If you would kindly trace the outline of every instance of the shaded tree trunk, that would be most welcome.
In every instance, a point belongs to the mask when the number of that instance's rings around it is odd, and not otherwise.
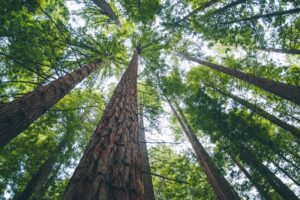
[[[287,54],[300,54],[300,50],[296,49],[283,49],[267,48],[259,48],[260,50],[269,52],[273,52]]]
[[[192,16],[193,15],[211,6],[216,3],[220,2],[220,0],[211,0],[202,4],[197,8],[190,13],[185,16],[181,19],[176,22],[175,21],[175,25],[177,25],[182,22],[186,20]]]
[[[120,22],[118,18],[114,12],[111,7],[106,1],[107,0],[93,0],[93,1],[105,14],[119,26],[121,26]]]
[[[294,86],[279,82],[263,78],[253,75],[242,72],[231,68],[225,67],[221,65],[216,64],[205,61],[192,57],[191,56],[182,54],[186,59],[193,61],[205,66],[223,73],[234,77],[252,84],[271,93],[295,103],[296,104],[300,105],[300,88]]]
[[[142,175],[142,179],[144,190],[144,194],[145,200],[155,200],[155,198],[152,180],[151,172],[148,155],[146,139],[145,138],[145,132],[143,118],[143,110],[142,106],[141,106],[139,118],[139,135],[140,139],[139,140],[140,144],[141,160],[142,162],[141,167]],[[147,173],[142,173],[144,172],[149,172]]]
[[[263,14],[254,15],[254,16],[246,18],[234,20],[228,22],[220,23],[220,24],[224,25],[233,24],[233,23],[249,21],[256,20],[261,18],[274,17],[284,15],[288,15],[298,13],[300,12],[300,8],[296,8],[292,9],[283,11],[279,11],[271,13]]]
[[[241,159],[246,163],[251,166],[258,172],[261,174],[261,175],[271,186],[283,199],[295,200],[299,200],[297,196],[272,172],[266,166],[262,164],[254,154],[249,150],[240,144],[235,144],[236,146],[239,150]]]
[[[228,92],[224,90],[221,90],[212,85],[208,84],[206,84],[207,86],[212,88],[225,96],[232,98],[235,101],[239,103],[245,107],[249,109],[262,117],[266,119],[272,123],[277,125],[278,126],[291,133],[297,137],[300,137],[300,130],[293,126],[283,121],[275,116],[270,114],[266,111],[259,107],[243,99]]]
[[[5,106],[0,107],[0,147],[6,146],[5,145],[28,127],[61,99],[80,82],[95,70],[100,63],[100,61],[96,61],[95,63],[86,65],[44,86],[42,86],[35,90],[26,94],[20,98],[4,105]]]
[[[262,185],[252,177],[252,176],[244,167],[238,160],[229,154],[230,157],[239,168],[244,174],[251,182],[255,187],[261,195],[265,200],[273,200],[273,199],[268,193],[265,188],[266,187]]]
[[[99,123],[87,146],[83,156],[72,177],[65,191],[63,200],[120,200],[144,200],[143,195],[140,168],[140,155],[138,143],[139,135],[137,109],[137,79],[138,57],[138,52],[136,49],[127,69],[123,75],[109,102]]]
[[[17,196],[16,200],[27,200],[31,198],[33,200],[38,200],[42,197],[39,195],[43,189],[47,181],[48,177],[49,177],[54,166],[59,158],[62,151],[66,146],[67,142],[67,135],[64,136],[64,137],[58,145],[54,150],[49,156],[47,160],[42,164],[37,172],[33,175],[31,179],[27,184],[23,191],[18,195]]]
[[[203,168],[208,180],[212,186],[218,199],[223,200],[231,200],[240,199],[233,189],[227,181],[219,172],[213,161],[203,147],[197,138],[193,133],[191,128],[188,124],[187,121],[184,116],[183,112],[179,109],[179,110],[181,117],[176,111],[168,97],[165,94],[165,97],[168,103],[179,123],[184,132],[188,138],[196,154],[199,163]],[[178,109],[180,107],[177,107],[177,111]]]
[[[221,8],[214,11],[213,11],[212,15],[219,14],[230,8],[231,8],[242,3],[246,3],[248,1],[246,0],[239,0],[232,2],[228,4]]]

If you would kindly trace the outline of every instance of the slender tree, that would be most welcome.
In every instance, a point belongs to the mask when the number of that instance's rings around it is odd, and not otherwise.
[[[298,13],[300,12],[300,8],[296,8],[292,9],[283,11],[279,11],[265,14],[260,14],[245,18],[234,20],[222,23],[220,23],[218,24],[226,25],[230,24],[243,22],[256,20],[261,18],[274,17],[284,15],[289,15],[293,14]]]
[[[174,23],[178,25],[180,23],[187,20],[189,18],[195,14],[203,10],[204,10],[209,7],[212,6],[212,5],[217,3],[221,1],[219,0],[211,0],[202,4],[197,8],[182,18],[176,22]]]
[[[142,104],[140,108],[139,123],[139,134],[140,140],[139,138],[140,146],[141,157],[142,165],[141,163],[142,177],[142,181],[143,183],[145,200],[155,200],[155,198],[152,180],[151,172],[148,155],[147,145],[145,136],[145,132],[143,116],[143,109]]]
[[[242,163],[237,160],[237,159],[230,155],[229,155],[230,157],[239,168],[244,174],[251,182],[262,196],[265,200],[271,200],[273,199],[268,193],[265,188],[266,187],[261,184],[256,180],[255,179],[242,164]]]
[[[48,84],[40,87],[33,91],[26,94],[20,98],[4,105],[5,106],[0,107],[0,147],[4,146],[10,141],[17,136],[31,124],[42,115],[50,108],[54,105],[62,98],[79,83],[90,74],[95,71],[101,62],[99,60],[91,64],[88,64]]]
[[[65,191],[63,199],[66,200],[97,199],[101,200],[106,199],[143,200],[142,186],[140,168],[140,154],[138,144],[139,135],[138,130],[137,101],[137,79],[138,57],[139,50],[135,50],[132,58],[127,69],[123,75],[109,103],[106,108],[102,117],[85,151],[83,156],[72,177]]]
[[[260,50],[261,50],[269,52],[281,53],[286,54],[300,54],[300,50],[296,49],[284,49],[268,48],[260,48]]]
[[[190,126],[187,124],[187,120],[184,118],[184,114],[180,110],[178,111],[182,114],[181,115],[180,117],[179,115],[172,104],[167,95],[164,95],[171,109],[179,123],[184,132],[188,138],[197,156],[197,158],[200,164],[203,168],[208,180],[212,186],[219,200],[231,200],[240,199],[233,189],[227,181],[219,172],[217,168],[208,154],[197,138],[193,133]]]
[[[17,195],[16,200],[24,200],[33,199],[37,200],[41,198],[40,194],[43,189],[45,184],[46,184],[47,180],[51,173],[55,164],[60,156],[60,155],[67,144],[67,140],[68,134],[64,134],[66,135],[61,139],[61,141],[58,145],[51,153],[47,159],[40,167],[37,172],[33,175],[31,179],[27,184],[24,189],[21,193]]]
[[[272,123],[277,125],[278,126],[291,133],[297,137],[300,137],[300,130],[293,126],[283,121],[275,116],[271,114],[259,107],[243,99],[224,90],[221,90],[210,84],[205,84],[208,86],[219,92],[221,94],[230,98],[239,103],[245,107],[249,109],[262,117],[266,119]]]
[[[121,26],[120,22],[117,16],[114,12],[111,7],[106,1],[107,0],[93,0],[93,1],[105,14],[119,26]]]
[[[284,83],[278,82],[253,75],[242,72],[231,68],[225,67],[221,65],[216,64],[201,60],[185,54],[180,54],[182,55],[187,59],[208,67],[215,70],[219,71],[223,73],[234,77],[252,84],[258,87],[276,95],[295,103],[299,105],[300,105],[300,88],[290,85]]]

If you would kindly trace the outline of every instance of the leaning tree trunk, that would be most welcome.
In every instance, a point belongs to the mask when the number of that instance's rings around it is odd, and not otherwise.
[[[121,25],[119,20],[115,13],[114,12],[111,7],[106,1],[107,0],[93,0],[93,1],[105,14],[119,26]]]
[[[38,200],[40,197],[36,196],[36,194],[38,195],[42,191],[45,184],[46,184],[47,180],[50,175],[53,168],[61,154],[63,149],[66,147],[67,141],[67,135],[65,135],[62,139],[61,141],[51,154],[50,154],[48,159],[41,165],[39,169],[27,184],[22,193],[18,194],[16,200],[23,200],[34,199]]]
[[[216,64],[205,61],[192,57],[188,55],[182,54],[186,59],[193,61],[210,68],[221,72],[252,84],[258,87],[276,95],[295,103],[296,104],[300,105],[300,88],[294,86],[279,82],[274,81],[259,77],[236,70],[231,68],[225,67],[221,65]]]
[[[139,134],[140,140],[139,138],[140,145],[141,159],[142,163],[141,165],[142,175],[142,179],[144,191],[144,194],[145,200],[155,200],[155,198],[152,180],[151,172],[148,155],[147,146],[145,137],[145,133],[143,117],[143,110],[142,106],[141,106],[139,118]]]
[[[240,144],[235,144],[235,145],[239,150],[241,159],[250,166],[260,173],[261,175],[270,185],[283,199],[294,200],[299,200],[299,198],[277,177],[274,173],[270,171],[268,167],[267,167],[259,161],[257,157],[249,150]],[[235,140],[232,137],[231,140]]]
[[[283,49],[267,48],[259,48],[259,50],[270,52],[280,53],[287,54],[300,54],[300,50],[296,49]]]
[[[50,108],[54,105],[79,83],[90,74],[95,71],[97,67],[100,63],[100,61],[96,61],[95,63],[89,64],[82,67],[78,69],[71,73],[67,74],[60,78],[44,86],[42,86],[35,90],[26,94],[20,98],[11,102],[0,107],[0,147],[4,146],[10,141],[23,131],[36,120],[41,116]]]
[[[279,11],[265,14],[260,14],[256,15],[246,18],[234,20],[222,23],[220,23],[218,24],[226,25],[235,23],[240,22],[251,21],[256,20],[262,18],[273,17],[285,15],[289,15],[293,14],[298,13],[300,12],[300,8],[296,8],[292,9],[283,11]]]
[[[85,151],[83,156],[72,177],[65,191],[63,200],[120,200],[143,200],[143,195],[140,168],[141,163],[138,142],[139,137],[138,128],[137,103],[137,78],[138,56],[138,52],[136,49],[127,69],[123,75],[109,103],[106,108],[102,117]]]
[[[211,6],[216,3],[220,2],[220,0],[211,0],[202,4],[197,8],[190,13],[185,16],[181,19],[174,23],[177,25],[182,22],[186,20],[192,16],[193,15]]]
[[[269,195],[264,186],[253,178],[252,176],[238,160],[229,154],[230,157],[239,168],[250,181],[253,184],[260,194],[264,199],[265,200],[272,200],[273,198]]]
[[[181,127],[188,138],[197,156],[197,158],[200,164],[203,168],[208,180],[212,186],[218,199],[223,200],[236,200],[240,199],[233,189],[227,181],[219,172],[213,161],[203,147],[197,138],[193,133],[185,118],[183,119],[184,116],[179,109],[180,114],[181,112],[181,118],[173,106],[171,102],[167,96],[165,94],[165,97],[170,107],[178,121]]]
[[[207,86],[212,88],[225,96],[232,98],[235,101],[239,103],[245,107],[249,109],[262,117],[266,119],[272,123],[277,125],[278,126],[291,133],[297,137],[300,137],[300,130],[293,126],[283,121],[275,116],[270,114],[266,111],[259,107],[245,100],[226,91],[222,90],[219,89],[212,85],[208,84],[206,84]]]
[[[212,12],[214,13],[210,14],[210,16],[213,15],[219,14],[227,10],[228,9],[243,3],[245,3],[248,1],[246,0],[239,0],[232,2],[226,5],[225,6],[218,9]]]

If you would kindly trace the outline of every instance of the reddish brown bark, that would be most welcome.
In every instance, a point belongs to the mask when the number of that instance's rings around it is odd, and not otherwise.
[[[258,87],[276,95],[290,101],[295,103],[296,104],[300,105],[300,88],[294,86],[279,82],[263,78],[253,75],[242,72],[231,68],[225,67],[221,65],[216,64],[201,60],[187,55],[182,55],[185,57],[189,60],[193,61],[210,68],[221,72],[252,84]]]
[[[118,25],[120,26],[121,25],[119,20],[118,18],[114,12],[111,7],[106,1],[107,0],[93,0],[93,1],[106,15]]]
[[[0,107],[0,147],[4,146],[11,140],[17,136],[23,131],[31,124],[42,115],[50,108],[54,105],[79,83],[91,73],[95,70],[100,63],[98,60],[97,62],[90,64],[84,66],[58,79],[27,94],[16,100],[4,105],[5,106]]]
[[[169,97],[165,96],[169,105],[171,108],[181,127],[188,138],[195,152],[200,165],[202,166],[205,173],[209,182],[212,186],[218,199],[223,200],[236,200],[240,199],[233,189],[227,181],[219,172],[213,161],[205,150],[204,148],[197,138],[193,133],[193,131],[189,125],[183,113],[179,108],[177,105],[177,109],[180,113],[180,117],[179,115],[168,98]]]
[[[140,138],[139,140],[140,144],[141,158],[142,163],[141,168],[142,172],[148,172],[146,173],[142,173],[142,179],[144,191],[144,194],[145,200],[155,200],[155,198],[152,180],[151,172],[148,155],[146,139],[145,138],[145,134],[143,118],[143,110],[141,105],[141,111],[140,109],[141,114],[139,117],[139,121],[140,135],[139,133]]]
[[[140,168],[141,163],[138,142],[139,137],[138,128],[137,103],[137,79],[138,53],[136,50],[127,69],[123,75],[109,103],[106,108],[102,117],[85,151],[83,156],[72,177],[65,191],[63,200],[143,200],[142,186]]]

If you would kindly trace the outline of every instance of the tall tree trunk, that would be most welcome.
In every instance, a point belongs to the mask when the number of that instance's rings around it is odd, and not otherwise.
[[[127,69],[123,75],[109,103],[106,108],[102,117],[85,151],[83,156],[72,177],[65,191],[63,200],[120,200],[143,200],[143,195],[140,168],[141,163],[138,143],[139,135],[137,109],[137,79],[138,57],[138,52],[136,49]]]
[[[190,13],[185,16],[181,19],[174,23],[177,25],[182,22],[186,20],[192,16],[193,15],[211,6],[216,3],[220,2],[220,0],[211,0],[202,4],[197,8]]]
[[[298,13],[300,12],[300,8],[296,8],[292,9],[283,11],[279,11],[271,13],[263,14],[254,15],[254,16],[246,18],[234,20],[228,22],[220,23],[218,24],[226,25],[235,23],[240,22],[250,21],[255,20],[262,18],[273,17],[284,15],[288,15]]]
[[[218,9],[214,11],[213,12],[211,15],[219,14],[230,8],[231,8],[242,3],[246,3],[248,1],[246,0],[238,0],[233,2],[232,2],[226,5],[225,6]]]
[[[148,155],[147,146],[145,137],[145,133],[143,117],[143,110],[142,106],[141,106],[139,118],[139,134],[140,140],[139,138],[140,145],[141,159],[142,163],[141,165],[142,175],[142,179],[144,191],[144,194],[145,200],[155,200],[155,198],[152,180],[151,172]],[[145,172],[147,173],[142,173]]]
[[[23,191],[18,195],[17,196],[16,200],[27,200],[31,198],[29,197],[33,197],[30,199],[36,200],[40,199],[40,196],[38,196],[43,189],[44,185],[46,184],[47,180],[50,175],[53,168],[59,158],[60,155],[62,151],[66,146],[67,142],[67,133],[62,139],[61,141],[51,154],[49,154],[49,156],[47,160],[42,164],[36,174],[32,176],[31,180],[29,181]]]
[[[277,125],[278,126],[291,133],[297,137],[300,137],[300,130],[293,126],[283,121],[275,116],[268,113],[268,112],[253,104],[248,102],[245,100],[226,91],[225,90],[221,90],[210,84],[204,84],[212,88],[225,96],[232,98],[235,101],[239,103],[245,107],[249,109],[262,117],[266,119],[272,123]]]
[[[297,185],[300,186],[300,184],[298,180],[297,180],[288,173],[290,172],[288,172],[276,162],[275,162],[271,159],[268,160],[277,168],[286,176],[291,180]]]
[[[276,95],[295,103],[296,104],[300,105],[300,88],[294,86],[279,82],[274,81],[259,77],[236,70],[231,68],[225,67],[221,65],[216,64],[205,61],[192,57],[188,55],[182,54],[186,59],[193,61],[210,68],[221,72],[252,84],[258,87]]]
[[[266,187],[262,185],[252,177],[252,176],[244,167],[238,160],[229,154],[230,157],[239,168],[244,174],[251,182],[255,187],[264,199],[265,200],[271,200],[273,199],[268,193],[265,188]]]
[[[114,12],[111,7],[106,1],[107,0],[93,0],[93,1],[105,14],[119,26],[121,26],[120,22],[118,18]]]
[[[300,54],[300,50],[296,49],[283,49],[267,48],[259,48],[260,50],[269,52],[273,52],[287,54]]]
[[[235,144],[235,146],[239,149],[241,158],[244,162],[253,167],[256,171],[260,173],[261,175],[272,187],[283,199],[294,200],[299,200],[297,196],[272,172],[265,165],[261,163],[253,153],[242,145],[240,144]],[[231,140],[235,140],[232,137]]]
[[[4,146],[10,141],[23,131],[36,120],[41,116],[50,108],[54,105],[62,98],[72,89],[85,78],[95,70],[100,63],[100,61],[96,61],[95,63],[89,64],[82,67],[44,86],[42,86],[35,90],[26,94],[20,98],[16,100],[6,104],[0,108],[0,147]]]
[[[179,123],[184,132],[188,138],[197,156],[198,161],[199,163],[203,168],[208,180],[212,186],[218,199],[223,200],[235,200],[240,199],[233,189],[227,181],[219,172],[212,159],[211,159],[206,151],[197,138],[193,133],[191,128],[188,124],[186,119],[185,119],[184,115],[180,109],[179,110],[181,117],[179,115],[173,106],[166,94],[165,97],[168,103]]]

